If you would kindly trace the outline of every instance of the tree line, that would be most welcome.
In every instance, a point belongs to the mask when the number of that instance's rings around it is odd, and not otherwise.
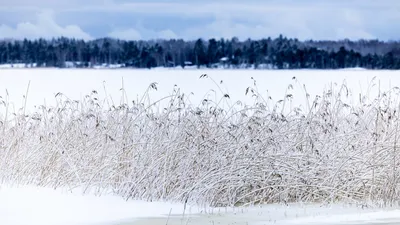
[[[293,69],[307,68],[312,69],[332,69],[360,67],[370,69],[400,69],[400,47],[399,42],[384,42],[376,40],[366,40],[352,41],[348,40],[334,41],[300,41],[296,39],[287,38],[282,36],[275,38],[267,38],[259,40],[248,39],[240,42],[237,38],[227,39],[217,39],[186,41],[182,39],[137,41],[128,41],[108,38],[104,38],[88,41],[73,39],[62,37],[49,40],[43,39],[27,40],[0,40],[0,64],[14,64],[19,63],[35,65],[39,67],[58,67],[62,68],[71,66],[88,68],[98,65],[113,65],[118,64],[122,67],[143,68],[189,66],[205,67],[246,68]]]

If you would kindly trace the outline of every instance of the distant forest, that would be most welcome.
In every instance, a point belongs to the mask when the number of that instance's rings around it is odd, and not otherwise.
[[[299,69],[303,68],[316,69],[332,69],[360,67],[370,69],[400,69],[400,42],[385,42],[377,40],[366,40],[352,41],[348,40],[336,41],[301,41],[280,36],[276,38],[267,38],[259,40],[250,40],[240,41],[236,38],[228,39],[212,39],[206,40],[202,39],[187,41],[181,39],[142,41],[128,41],[105,38],[88,41],[65,38],[60,38],[49,40],[42,39],[32,40],[0,40],[0,64],[27,64],[39,67],[78,67],[89,68],[98,65],[120,65],[120,67],[145,68],[164,67],[176,67],[239,68],[284,69]]]

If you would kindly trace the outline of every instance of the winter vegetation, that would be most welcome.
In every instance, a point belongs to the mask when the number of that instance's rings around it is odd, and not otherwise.
[[[147,68],[161,67],[202,68],[244,68],[267,69],[331,69],[360,67],[370,69],[400,69],[400,51],[398,42],[385,42],[377,40],[366,40],[352,41],[348,40],[336,41],[304,41],[280,36],[275,38],[267,38],[259,40],[241,40],[237,38],[216,40],[212,39],[206,40],[200,39],[191,41],[182,39],[139,41],[129,41],[107,38],[88,41],[66,38],[62,37],[50,40],[43,39],[29,40],[0,40],[0,66],[7,67],[48,67],[71,68]]]
[[[159,99],[150,99],[150,93],[158,91],[158,83],[150,83],[146,91],[137,99],[128,102],[124,86],[119,103],[107,98],[100,98],[97,90],[93,90],[80,100],[72,99],[60,92],[55,94],[56,105],[40,105],[36,111],[27,113],[24,107],[16,110],[12,109],[7,96],[2,96],[0,124],[0,179],[3,184],[14,185],[31,185],[54,188],[82,188],[86,192],[102,194],[111,192],[127,200],[164,201],[215,207],[245,206],[276,203],[314,203],[325,204],[341,202],[353,203],[365,206],[397,206],[400,198],[398,182],[399,176],[399,140],[398,131],[400,122],[399,87],[382,90],[376,80],[365,94],[353,96],[351,90],[345,85],[332,86],[316,96],[310,95],[305,86],[300,85],[296,77],[285,88],[285,94],[278,99],[260,93],[256,79],[252,79],[252,85],[239,91],[251,98],[253,103],[249,104],[238,102],[221,88],[223,81],[215,80],[207,74],[199,74],[197,78],[209,80],[222,97],[218,99],[205,95],[201,101],[193,103],[189,93],[182,92],[178,86],[173,87],[170,93]],[[292,101],[296,98],[306,99],[305,104],[299,106]],[[297,87],[301,87],[302,96],[295,96]]]

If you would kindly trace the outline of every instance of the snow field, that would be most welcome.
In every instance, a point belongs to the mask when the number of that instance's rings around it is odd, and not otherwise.
[[[57,190],[53,190],[49,188],[40,188],[33,186],[7,186],[3,185],[0,189],[0,224],[15,225],[85,225],[115,224],[120,223],[126,220],[132,221],[148,217],[160,217],[165,218],[169,215],[183,214],[184,208],[183,204],[175,204],[160,202],[130,201],[126,202],[121,197],[110,195],[98,196],[92,193],[84,195],[78,190],[68,191],[64,189]],[[199,212],[194,209],[188,207],[187,212]]]
[[[135,225],[148,224],[152,225],[165,224],[175,225],[186,224],[194,225],[215,224],[261,225],[266,224],[284,225],[293,224],[345,224],[354,223],[365,224],[369,221],[376,222],[399,222],[399,210],[390,209],[385,211],[377,209],[362,209],[358,206],[336,204],[324,206],[316,204],[273,204],[254,207],[220,208],[212,208],[186,207],[182,204],[159,202],[150,202],[133,200],[125,201],[118,196],[107,194],[99,196],[94,193],[82,195],[79,189],[72,190],[62,189],[55,190],[48,188],[41,188],[33,186],[15,186],[3,185],[0,189],[0,223],[10,225]]]

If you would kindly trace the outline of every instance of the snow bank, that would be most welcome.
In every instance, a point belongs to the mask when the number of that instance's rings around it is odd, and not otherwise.
[[[343,213],[345,212],[338,213],[338,212],[325,215],[313,216],[306,217],[288,220],[284,222],[287,224],[296,224],[300,225],[311,224],[325,225],[336,224],[393,224],[400,224],[400,210],[381,210],[379,211],[371,212]]]
[[[17,63],[13,64],[0,64],[0,69],[4,69],[19,68],[17,69],[26,68],[34,68],[38,65],[35,63]]]
[[[157,217],[167,217],[171,210],[171,214],[181,214],[184,208],[182,204],[172,204],[160,202],[130,201],[125,201],[120,197],[111,195],[98,197],[94,195],[81,195],[79,191],[69,192],[49,189],[47,188],[39,188],[31,186],[17,187],[3,187],[0,190],[0,224],[5,225],[79,225],[102,224],[111,224],[123,220],[132,220],[132,218]],[[189,207],[185,213],[191,212]]]
[[[99,197],[93,194],[82,195],[79,190],[70,191],[62,190],[56,190],[31,186],[14,187],[2,186],[0,190],[0,224],[11,225],[102,225],[165,224],[167,220],[169,225],[180,225],[184,220],[184,224],[197,225],[214,223],[222,225],[227,224],[244,224],[257,225],[268,224],[283,225],[294,224],[298,225],[319,224],[367,224],[371,222],[381,223],[386,222],[400,222],[400,210],[383,211],[371,209],[362,209],[356,206],[340,205],[323,206],[315,204],[293,204],[289,205],[277,204],[266,205],[258,207],[236,208],[204,208],[187,206],[183,220],[182,215],[185,205],[160,202],[132,201],[124,201],[121,197],[110,195],[103,195]]]
[[[98,91],[100,100],[110,96],[118,104],[123,94],[121,90],[123,86],[129,101],[140,99],[150,84],[157,81],[158,90],[150,92],[150,96],[153,101],[163,98],[171,93],[176,84],[182,92],[186,94],[195,105],[201,102],[206,95],[210,95],[218,101],[224,94],[229,93],[230,99],[252,105],[255,100],[249,95],[245,95],[246,88],[253,85],[255,79],[260,93],[266,100],[270,95],[275,102],[281,99],[286,95],[288,84],[294,84],[292,105],[305,105],[305,98],[304,83],[312,101],[314,97],[336,83],[340,85],[345,81],[348,88],[352,91],[355,101],[358,101],[358,93],[364,94],[369,92],[372,97],[377,91],[377,87],[373,88],[374,93],[371,93],[371,79],[376,76],[379,81],[381,90],[387,90],[400,82],[399,71],[377,71],[369,70],[365,71],[311,70],[197,70],[155,69],[151,70],[119,69],[115,70],[111,69],[98,70],[94,69],[5,69],[0,71],[0,96],[5,97],[7,89],[9,101],[14,103],[15,110],[25,105],[23,96],[27,91],[29,81],[30,83],[26,105],[29,111],[33,110],[35,106],[44,105],[56,105],[54,95],[60,92],[74,100],[81,100],[93,90]],[[218,85],[207,79],[198,79],[203,74],[208,74]],[[210,92],[211,88],[216,92]],[[297,81],[292,78],[297,77]]]

